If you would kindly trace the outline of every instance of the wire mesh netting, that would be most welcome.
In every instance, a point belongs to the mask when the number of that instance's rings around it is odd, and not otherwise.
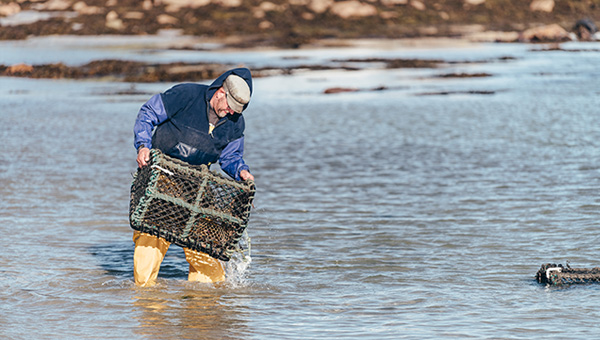
[[[247,226],[255,192],[254,181],[237,182],[215,172],[211,172],[206,165],[194,166],[165,155],[158,150],[152,149],[149,165],[137,169],[131,188],[130,207],[130,225],[133,229],[160,237],[174,244],[197,251],[204,252],[213,257],[228,262]]]
[[[536,275],[536,280],[540,283],[555,285],[564,284],[596,283],[600,282],[600,268],[596,267],[591,269],[585,268],[571,268],[568,264],[564,266],[561,264],[543,264]]]

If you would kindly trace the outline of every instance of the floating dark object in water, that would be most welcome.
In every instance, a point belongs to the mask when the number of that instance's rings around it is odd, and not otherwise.
[[[567,263],[566,267],[561,264],[543,264],[536,275],[536,280],[540,283],[553,285],[568,284],[573,284],[600,283],[600,268],[596,267],[591,269],[585,268],[571,268]]]

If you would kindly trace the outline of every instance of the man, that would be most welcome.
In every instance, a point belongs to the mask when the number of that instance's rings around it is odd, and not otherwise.
[[[165,92],[153,96],[140,108],[134,127],[134,145],[138,151],[137,162],[139,167],[146,166],[150,159],[150,148],[156,148],[168,155],[194,165],[204,164],[209,165],[218,161],[223,171],[236,180],[255,180],[243,158],[245,121],[242,113],[248,105],[252,92],[252,80],[250,70],[243,68],[236,68],[228,71],[217,78],[211,85],[189,84],[178,84]],[[134,261],[134,275],[135,283],[140,286],[150,286],[155,284],[159,269],[170,243],[163,239],[152,235],[135,231],[133,238],[135,244]],[[219,282],[226,278],[220,262],[204,253],[184,248],[189,267],[188,281]]]

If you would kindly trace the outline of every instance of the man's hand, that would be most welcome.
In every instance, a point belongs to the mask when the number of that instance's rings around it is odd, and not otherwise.
[[[240,170],[240,178],[245,181],[250,180],[254,181],[254,177],[250,172],[246,170],[242,170],[241,172]]]
[[[143,148],[142,148],[138,151],[138,155],[136,160],[140,168],[148,164],[148,163],[150,159],[150,149],[145,147]]]

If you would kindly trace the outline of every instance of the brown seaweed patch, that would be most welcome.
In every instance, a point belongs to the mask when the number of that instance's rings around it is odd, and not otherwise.
[[[474,78],[487,77],[491,77],[492,75],[488,73],[447,73],[449,74],[444,74],[438,75],[435,77],[444,78]]]
[[[422,96],[428,96],[447,95],[462,95],[466,94],[471,95],[471,94],[482,95],[492,95],[496,93],[496,91],[477,91],[473,90],[475,91],[449,91],[431,92],[419,93],[415,95]]]
[[[600,52],[600,49],[595,48],[593,49],[565,49],[559,46],[550,46],[552,47],[531,49],[530,51],[535,52],[557,52],[555,51],[562,52],[578,53],[587,52],[596,52],[594,53]]]
[[[173,82],[194,81],[214,79],[234,65],[214,63],[185,63],[181,62],[161,64],[150,64],[136,61],[116,60],[97,60],[81,66],[69,66],[62,63],[31,65],[20,64],[10,66],[0,65],[0,76],[8,76],[53,79],[106,79],[129,82]],[[343,70],[350,71],[360,70],[356,67],[320,65],[297,65],[288,67],[266,67],[253,69],[253,74],[256,78],[277,75],[289,75],[299,71]]]
[[[319,71],[336,70],[355,71],[360,70],[360,68],[347,66],[338,66],[316,65],[295,65],[297,66],[281,67],[276,67],[270,66],[258,68],[253,68],[252,71],[253,77],[257,78],[270,76],[283,75],[291,75],[295,72],[306,71]]]
[[[324,94],[332,94],[348,92],[356,92],[360,90],[356,88],[350,88],[336,87],[332,87],[334,88],[329,88],[324,91]]]
[[[171,82],[213,79],[217,77],[227,69],[227,65],[210,63],[192,64],[181,63],[159,64],[147,64],[142,62],[118,60],[99,60],[80,66],[69,66],[62,63],[34,65],[18,65],[8,66],[0,65],[0,76],[9,76],[57,79],[63,78],[70,79],[112,78],[118,80],[129,82]]]
[[[335,94],[339,93],[356,92],[378,91],[382,91],[391,89],[391,88],[384,86],[379,86],[379,87],[364,89],[356,88],[336,87],[328,88],[322,92],[325,94]]]
[[[436,68],[441,64],[446,62],[440,60],[418,59],[397,59],[375,58],[366,58],[364,59],[336,59],[332,60],[333,62],[352,63],[384,63],[388,69],[407,68]]]

